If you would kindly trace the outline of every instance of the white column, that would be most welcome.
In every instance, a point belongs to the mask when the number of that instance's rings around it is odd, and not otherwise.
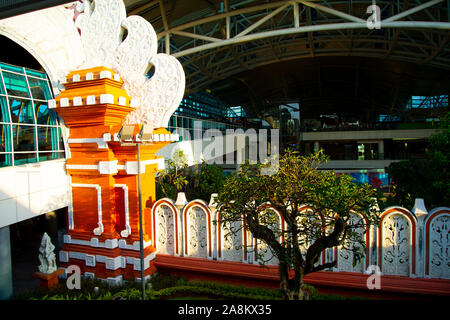
[[[11,298],[13,294],[12,271],[11,253],[10,240],[10,235],[9,226],[5,226],[7,227],[0,228],[0,300],[7,300]]]
[[[216,193],[212,193],[214,194],[211,194],[210,202],[208,206],[211,212],[212,218],[211,216],[212,221],[213,233],[212,232],[213,237],[212,241],[213,249],[213,257],[212,255],[213,260],[217,260],[218,256],[218,226],[217,222],[213,224],[213,221],[217,221],[217,205],[215,201],[215,198],[219,195]]]
[[[378,140],[378,152],[379,158],[377,159],[382,160],[384,159],[384,140],[380,140],[379,142]]]
[[[425,219],[428,214],[428,212],[425,206],[423,198],[416,198],[414,206],[411,211],[417,218],[416,237],[416,272],[415,276],[420,277],[425,277],[425,249],[426,251],[425,244],[426,246],[425,239]]]
[[[184,237],[185,239],[184,230],[184,225],[185,221],[183,221],[183,210],[186,205],[188,202],[187,200],[184,192],[179,192],[177,195],[177,200],[176,198],[175,206],[178,210],[178,216],[177,214],[178,224],[179,254],[180,256],[184,256]]]
[[[319,141],[315,141],[314,144],[314,152],[315,152],[319,151],[320,147]]]

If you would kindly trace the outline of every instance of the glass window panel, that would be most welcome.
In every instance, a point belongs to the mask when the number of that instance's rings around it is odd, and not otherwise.
[[[7,72],[3,72],[3,77],[8,95],[16,96],[21,97],[30,97],[27,84],[24,76]]]
[[[0,154],[0,167],[11,166],[12,164],[12,154]]]
[[[5,91],[3,81],[1,75],[0,77],[0,94],[5,94]]]
[[[59,150],[65,150],[64,145],[64,138],[62,134],[61,128],[59,126],[58,129],[58,138]]]
[[[28,81],[33,99],[48,100],[53,99],[47,81],[42,79],[39,79],[28,77]]]
[[[11,111],[12,122],[17,123],[28,123],[33,124],[34,122],[34,114],[32,102],[29,100],[19,99],[13,98],[9,98],[10,107]]]
[[[49,160],[60,159],[64,158],[64,152],[39,152],[39,161],[44,161]]]
[[[183,117],[178,116],[177,119],[177,127],[182,128],[183,126]]]
[[[25,70],[26,74],[31,76],[36,77],[43,79],[46,79],[46,74],[43,72],[35,70],[33,70],[25,68]]]
[[[44,152],[39,152],[39,159],[40,163],[42,161],[51,160],[53,159],[52,156],[53,153],[52,152],[48,152],[42,153]]]
[[[14,156],[14,165],[18,165],[27,163],[31,163],[36,162],[36,153],[15,153]]]
[[[10,122],[9,111],[6,99],[5,97],[0,96],[0,122]]]
[[[17,125],[13,125],[13,139],[14,151],[35,151],[35,127],[33,126]]]
[[[11,126],[7,124],[0,124],[0,152],[10,152],[11,150],[11,136],[10,134]]]
[[[45,151],[58,150],[57,129],[57,127],[39,127],[37,128],[38,136],[38,147],[39,151]]]
[[[0,167],[36,162],[38,157],[41,161],[64,158],[64,145],[60,127],[58,127],[58,118],[55,112],[49,109],[46,101],[54,98],[45,72],[0,63],[1,74],[0,81]],[[40,124],[37,128],[35,123]],[[37,150],[42,151],[37,154]],[[10,95],[5,97],[1,95]]]
[[[65,153],[62,151],[58,152],[53,152],[52,154],[52,158],[55,159],[61,159],[65,158]]]
[[[0,62],[0,68],[4,70],[6,70],[16,72],[23,74],[23,68],[21,67],[15,66]]]
[[[35,101],[35,108],[37,116],[37,124],[48,125],[57,125],[56,116],[55,112],[52,110],[48,108],[48,103],[44,102]]]

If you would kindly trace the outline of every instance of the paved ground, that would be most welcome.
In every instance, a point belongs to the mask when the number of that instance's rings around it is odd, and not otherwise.
[[[39,263],[38,256],[39,240],[36,244],[32,242],[22,246],[19,248],[14,248],[12,255],[13,283],[13,291],[14,295],[35,288],[39,286],[39,280],[32,277],[34,272],[38,271],[38,267]]]

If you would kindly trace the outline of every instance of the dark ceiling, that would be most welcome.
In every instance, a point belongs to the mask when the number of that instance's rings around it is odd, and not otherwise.
[[[245,105],[257,116],[270,112],[271,108],[282,103],[299,102],[303,116],[307,117],[337,112],[341,114],[353,114],[357,113],[369,117],[375,108],[379,112],[390,114],[399,106],[404,104],[412,94],[417,95],[438,95],[449,92],[450,76],[448,70],[429,67],[406,62],[360,57],[341,57],[324,57],[306,58],[266,65],[252,70],[247,70],[211,85],[209,89],[229,105]]]
[[[205,90],[209,91],[229,105],[242,105],[250,116],[261,116],[270,112],[281,103],[298,102],[304,116],[326,113],[357,114],[361,117],[371,117],[372,113],[388,113],[404,105],[411,95],[435,95],[448,94],[450,86],[450,47],[448,42],[449,28],[392,28],[377,30],[332,30],[275,36],[198,51],[194,54],[183,54],[184,50],[204,45],[211,42],[186,37],[176,31],[207,36],[222,40],[226,38],[226,14],[230,13],[230,37],[241,32],[284,4],[293,4],[289,1],[233,0],[192,0],[136,1],[125,1],[128,14],[138,14],[150,21],[160,37],[160,53],[165,51],[165,34],[170,33],[170,52],[182,62],[186,74],[187,94]],[[323,24],[347,22],[347,20],[312,7],[311,3],[298,1],[299,22],[297,27],[317,26]],[[367,20],[367,7],[373,1],[310,1],[317,4]],[[294,27],[293,5],[276,14],[249,33],[267,32]],[[448,3],[442,2],[400,19],[406,21],[448,22]],[[382,9],[381,16],[384,20],[428,1],[376,1]]]
[[[444,1],[400,19],[401,22],[434,23],[437,27],[427,28],[410,26],[406,28],[386,27],[379,30],[370,30],[366,28],[329,30],[306,32],[303,28],[349,22],[345,19],[313,7],[319,5],[361,19],[367,19],[366,9],[373,1],[296,1],[298,22],[296,26],[294,1],[244,0],[124,0],[128,14],[140,15],[150,22],[158,34],[160,52],[170,51],[182,63],[186,76],[186,94],[207,90],[230,106],[242,105],[250,117],[263,116],[272,112],[282,103],[298,102],[304,117],[327,113],[337,113],[369,118],[376,113],[388,113],[402,107],[411,95],[437,95],[448,94],[450,86],[449,1]],[[382,9],[383,20],[429,1],[425,0],[406,0],[402,1],[376,1]],[[298,32],[267,36],[235,43],[225,42],[236,37],[249,27],[253,29],[247,35],[258,35],[297,28]],[[9,59],[14,61],[15,50],[9,50]],[[221,44],[211,49],[207,46],[215,41]],[[193,54],[185,50],[198,50]],[[272,15],[270,19],[264,20],[267,15]],[[170,41],[166,42],[168,33]]]

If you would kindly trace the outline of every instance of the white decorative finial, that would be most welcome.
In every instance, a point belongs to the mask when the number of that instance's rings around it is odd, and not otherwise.
[[[429,214],[425,206],[424,199],[420,198],[416,198],[415,201],[414,206],[411,211],[417,217],[418,217]]]
[[[185,83],[185,74],[180,62],[172,56],[163,53],[157,54],[157,35],[150,23],[138,15],[126,17],[126,11],[123,0],[95,0],[91,3],[85,0],[81,9],[85,11],[76,18],[76,25],[80,30],[86,58],[81,68],[89,68],[102,66],[110,68],[119,73],[124,83],[124,88],[136,103],[136,109],[127,116],[124,124],[144,124],[151,125],[155,128],[166,127],[171,116],[178,107],[184,95]],[[155,73],[149,79],[146,74],[152,66]],[[125,29],[127,32],[124,40],[123,37]]]
[[[51,274],[57,270],[56,262],[56,258],[54,252],[55,246],[51,242],[51,240],[47,233],[44,233],[41,241],[41,245],[39,249],[39,260],[41,264],[38,268],[40,273]]]
[[[92,2],[84,0],[83,13],[78,16],[76,20],[76,25],[81,31],[81,40],[85,50],[86,59],[82,67],[89,68],[101,66],[112,67],[115,57],[115,51],[122,39],[123,31],[121,27],[122,20],[126,18],[126,11],[125,6],[122,0],[96,0]]]
[[[184,192],[180,192],[177,194],[177,198],[176,200],[175,205],[180,211],[188,202],[186,196]]]
[[[217,204],[216,199],[218,197],[218,193],[213,193],[212,195],[211,193],[210,201],[208,205],[208,207],[212,210],[217,208]]]

